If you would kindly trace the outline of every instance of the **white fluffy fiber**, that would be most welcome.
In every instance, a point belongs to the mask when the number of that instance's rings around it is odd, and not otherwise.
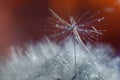
[[[0,80],[120,80],[119,66],[120,58],[118,57],[116,58],[111,55],[113,53],[112,48],[108,46],[102,45],[101,44],[95,47],[87,46],[91,52],[91,54],[87,53],[80,45],[76,44],[75,49],[77,57],[77,68],[76,72],[77,74],[75,77],[75,68],[74,49],[74,42],[72,39],[68,39],[64,41],[62,46],[58,46],[58,45],[48,40],[45,42],[38,43],[37,45],[31,45],[33,44],[28,45],[26,53],[26,55],[23,55],[22,52],[23,52],[21,48],[17,48],[17,50],[14,48],[12,48],[12,58],[9,60],[4,64],[0,64]]]

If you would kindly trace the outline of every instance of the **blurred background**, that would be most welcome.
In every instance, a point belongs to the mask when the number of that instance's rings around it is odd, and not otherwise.
[[[116,55],[119,55],[120,49],[120,0],[0,0],[0,55],[3,56],[9,56],[10,54],[6,52],[9,51],[9,47],[12,45],[19,45],[22,47],[24,43],[31,42],[36,42],[42,39],[46,35],[48,35],[52,33],[48,20],[48,17],[50,17],[50,13],[48,9],[50,8],[52,9],[61,16],[65,19],[67,19],[68,15],[68,11],[72,16],[79,18],[81,13],[90,10],[100,10],[101,12],[101,16],[105,17],[104,24],[108,24],[104,28],[107,30],[103,36],[104,37],[100,40],[113,46],[116,50],[118,54]],[[48,31],[45,30],[47,29]]]

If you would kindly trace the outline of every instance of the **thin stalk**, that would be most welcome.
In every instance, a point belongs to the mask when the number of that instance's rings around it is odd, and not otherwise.
[[[75,45],[76,47],[75,42],[75,38],[74,41],[74,53],[75,65],[75,70],[74,79],[77,75],[77,62],[76,53],[76,49]]]

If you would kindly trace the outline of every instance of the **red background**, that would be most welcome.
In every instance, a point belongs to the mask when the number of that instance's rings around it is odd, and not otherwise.
[[[48,8],[50,8],[57,12],[58,14],[64,18],[66,18],[66,15],[68,15],[68,11],[66,10],[70,10],[70,14],[75,16],[78,17],[79,17],[80,12],[84,10],[85,9],[89,10],[94,9],[102,11],[101,15],[105,17],[105,19],[104,24],[105,22],[108,26],[104,28],[108,31],[106,33],[105,31],[104,38],[101,40],[108,43],[112,45],[119,51],[120,39],[120,0],[1,0],[0,3],[0,51],[2,55],[7,55],[3,52],[8,50],[8,46],[9,46],[12,44],[21,44],[26,42],[31,41],[35,42],[43,38],[44,35],[50,34],[52,30],[50,30],[47,20],[49,16],[50,17]],[[47,28],[48,30],[48,32],[44,32],[43,29],[44,29]]]

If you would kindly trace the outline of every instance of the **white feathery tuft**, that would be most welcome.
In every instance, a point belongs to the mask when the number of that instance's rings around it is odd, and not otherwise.
[[[112,48],[110,46],[104,45],[99,44],[98,46],[94,47],[93,47],[90,45],[85,45],[88,47],[92,54],[87,54],[84,48],[78,44],[76,44],[76,75],[75,77],[74,70],[75,69],[74,62],[74,50],[73,46],[75,41],[70,38],[63,41],[64,46],[60,46],[48,40],[44,43],[39,43],[36,45],[28,45],[26,53],[28,55],[22,55],[22,49],[18,48],[16,51],[15,48],[13,48],[11,49],[12,55],[11,59],[6,61],[5,65],[1,64],[0,65],[0,80],[119,80],[120,78],[120,72],[118,66],[119,68],[120,58],[118,57],[116,58],[111,55],[113,52]]]

